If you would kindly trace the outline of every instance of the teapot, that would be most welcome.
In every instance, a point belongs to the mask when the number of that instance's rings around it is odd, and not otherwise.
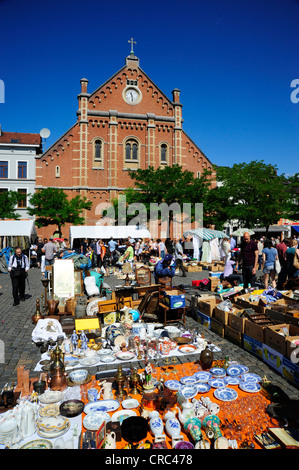
[[[182,403],[182,412],[179,408],[178,411],[178,416],[180,421],[184,426],[184,424],[186,421],[186,420],[191,418],[196,417],[195,410],[195,405],[189,401],[186,401]]]
[[[36,421],[34,405],[33,405],[29,402],[28,402],[23,405],[22,406],[20,423],[20,427],[23,438],[29,437],[30,436],[35,433],[36,427]]]

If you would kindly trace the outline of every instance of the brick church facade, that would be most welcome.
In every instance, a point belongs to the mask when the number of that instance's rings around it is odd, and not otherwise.
[[[96,210],[105,203],[109,203],[126,188],[134,185],[127,170],[178,164],[199,176],[204,169],[212,170],[212,164],[182,128],[182,105],[180,101],[180,90],[176,89],[172,90],[172,100],[167,97],[153,82],[139,66],[139,60],[131,50],[122,68],[91,94],[88,90],[88,80],[84,78],[80,81],[81,89],[78,99],[77,119],[74,125],[41,155],[36,157],[36,189],[51,187],[63,188],[70,197],[80,194],[93,202],[92,209],[84,213],[85,225],[96,225],[99,221],[100,215]],[[65,236],[68,236],[68,230],[66,226],[63,231]],[[44,234],[49,235],[49,230],[41,230]]]

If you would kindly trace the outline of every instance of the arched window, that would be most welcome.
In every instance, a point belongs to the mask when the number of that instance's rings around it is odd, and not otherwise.
[[[100,139],[96,139],[94,143],[94,159],[97,161],[102,161],[102,152],[103,150],[102,145],[102,141]]]
[[[125,147],[125,160],[128,161],[138,161],[138,143],[136,140],[132,139],[131,139],[127,141]]]
[[[166,164],[168,159],[168,148],[166,144],[164,142],[160,147],[160,161],[162,164]]]

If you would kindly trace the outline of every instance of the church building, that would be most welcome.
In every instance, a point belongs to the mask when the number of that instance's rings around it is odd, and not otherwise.
[[[131,52],[125,60],[125,65],[95,91],[88,91],[88,78],[81,79],[81,88],[78,99],[77,121],[49,148],[41,155],[36,155],[36,190],[47,187],[60,187],[71,197],[80,194],[93,202],[91,211],[84,211],[85,225],[96,225],[99,221],[98,207],[102,208],[104,203],[109,203],[128,187],[132,187],[134,183],[127,170],[141,169],[178,164],[191,171],[198,177],[205,169],[212,170],[212,163],[183,130],[182,105],[180,101],[180,90],[175,88],[172,92],[172,99],[166,96],[141,68],[133,50],[133,40],[131,40]],[[67,229],[63,230],[67,237]]]

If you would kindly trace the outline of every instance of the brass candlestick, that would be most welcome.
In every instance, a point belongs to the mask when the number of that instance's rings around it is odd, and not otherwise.
[[[139,393],[138,387],[140,379],[140,377],[137,371],[137,369],[133,369],[132,373],[131,374],[130,379],[132,386],[130,393],[133,395],[138,395]]]
[[[117,385],[117,392],[116,397],[122,399],[125,395],[126,397],[127,393],[124,389],[124,384],[126,380],[126,376],[123,371],[122,366],[118,366],[118,370],[116,375],[115,378]]]
[[[50,280],[49,278],[42,278],[41,281],[45,289],[44,298],[44,306],[46,312],[47,309],[47,291]]]

